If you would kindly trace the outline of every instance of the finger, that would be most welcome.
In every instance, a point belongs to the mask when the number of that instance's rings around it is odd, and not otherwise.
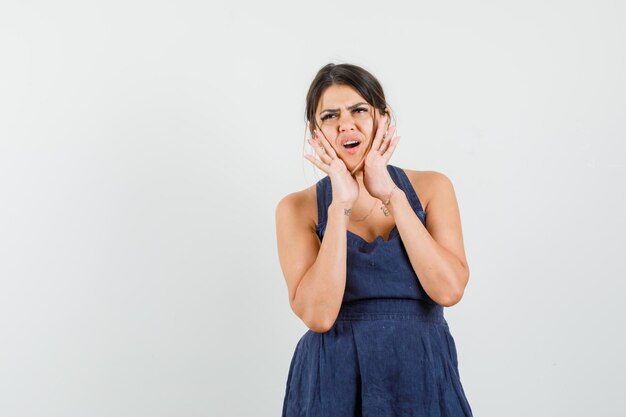
[[[385,136],[382,140],[381,145],[378,151],[382,154],[387,150],[390,144],[393,139],[396,132],[396,126],[394,125],[395,126],[391,126]]]
[[[380,117],[378,126],[372,145],[371,150],[372,148],[375,152],[379,150],[382,139],[382,137],[385,132],[386,127],[387,117],[388,116],[384,115]]]
[[[319,140],[313,138],[308,140],[309,143],[315,153],[319,155],[325,154],[325,150],[323,146],[319,141]]]
[[[395,126],[391,126],[387,132],[386,136],[381,140],[380,147],[376,152],[382,157],[389,147],[389,145],[393,139],[395,132]]]
[[[387,150],[384,152],[382,156],[388,160],[390,159],[400,139],[400,136],[397,136],[391,141],[389,146]]]
[[[337,158],[337,154],[336,153],[330,144],[322,134],[321,136],[318,132],[317,135],[317,139],[322,143],[327,154],[330,155],[331,159]]]
[[[313,149],[316,154],[324,163],[329,164],[332,159],[332,158],[329,157],[324,148],[319,142],[320,141],[316,141],[308,140],[311,145]]]
[[[304,157],[312,163],[318,168],[327,174],[329,174],[329,167],[325,164],[311,155],[307,153]]]

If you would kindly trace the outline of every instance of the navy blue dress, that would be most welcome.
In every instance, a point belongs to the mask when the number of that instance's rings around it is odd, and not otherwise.
[[[443,313],[443,306],[436,303],[426,294],[411,265],[397,228],[395,226],[386,242],[380,235],[372,243],[351,232],[347,231],[347,265],[345,293],[337,320],[327,332],[319,333],[308,330],[298,342],[289,368],[283,405],[282,417],[442,417],[472,416],[472,411],[464,392],[459,375],[456,347]],[[323,240],[329,205],[332,199],[331,178],[327,176],[316,183],[318,215],[317,234]],[[419,199],[406,174],[401,168],[388,165],[388,170],[396,185],[405,192],[414,211],[424,225],[426,216]]]

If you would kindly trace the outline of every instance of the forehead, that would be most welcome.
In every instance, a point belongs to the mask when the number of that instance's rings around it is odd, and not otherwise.
[[[340,108],[347,107],[358,102],[367,102],[353,87],[346,85],[331,85],[322,93],[316,111],[320,112],[328,108]]]

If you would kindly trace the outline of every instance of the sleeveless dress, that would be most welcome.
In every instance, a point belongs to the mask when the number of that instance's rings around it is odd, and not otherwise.
[[[337,320],[327,332],[321,333],[308,330],[297,343],[289,368],[281,417],[468,417],[473,415],[460,380],[455,343],[443,314],[443,307],[432,300],[423,289],[411,265],[397,228],[393,227],[387,242],[379,235],[372,243],[351,232],[347,231],[347,263],[345,292]],[[398,187],[404,191],[414,211],[424,225],[426,216],[419,199],[403,169],[387,164],[388,171]],[[327,176],[316,183],[318,215],[317,234],[322,240],[326,224],[328,207],[332,199],[331,178]]]

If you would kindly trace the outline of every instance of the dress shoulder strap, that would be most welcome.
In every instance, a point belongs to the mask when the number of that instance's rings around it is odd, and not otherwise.
[[[327,214],[328,208],[331,203],[332,197],[332,191],[330,181],[330,177],[327,175],[316,183],[316,194],[318,217],[317,228],[319,232],[325,227],[327,220]]]

